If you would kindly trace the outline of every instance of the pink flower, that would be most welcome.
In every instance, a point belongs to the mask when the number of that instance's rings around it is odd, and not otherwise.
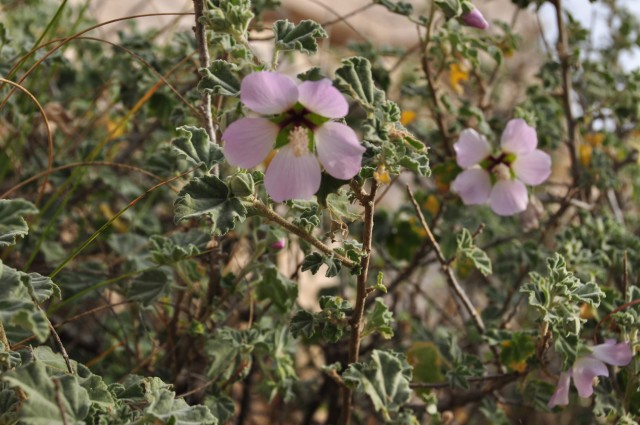
[[[458,165],[464,169],[452,183],[452,190],[460,195],[466,205],[484,204],[488,202],[495,213],[502,216],[512,215],[524,211],[528,203],[528,195],[525,184],[533,186],[541,184],[548,178],[551,172],[551,157],[537,148],[537,131],[521,119],[513,119],[507,123],[501,138],[501,152],[494,156],[491,155],[492,148],[484,137],[472,129],[464,129],[454,146]]]
[[[467,13],[461,16],[463,23],[468,26],[484,30],[489,27],[489,23],[485,19],[481,12],[476,8]]]
[[[579,396],[584,398],[589,397],[593,394],[593,379],[597,376],[608,376],[608,370],[605,363],[616,366],[625,366],[631,362],[633,356],[629,342],[615,344],[615,340],[611,339],[602,344],[593,346],[589,355],[578,358],[569,370],[561,373],[556,390],[552,396],[548,403],[548,407],[552,408],[559,405],[565,405],[569,404],[569,393],[570,379],[573,378],[575,387],[577,388]]]
[[[277,250],[281,250],[285,248],[286,246],[286,240],[285,238],[281,238],[277,240],[270,245],[272,249]]]
[[[267,193],[277,202],[292,199],[310,199],[320,187],[321,175],[321,164],[332,177],[345,180],[350,179],[359,172],[364,148],[351,128],[341,123],[330,120],[344,117],[348,111],[348,104],[343,96],[328,79],[317,81],[304,81],[298,85],[287,76],[279,73],[263,71],[253,73],[242,79],[240,99],[251,110],[263,116],[242,118],[229,125],[221,138],[225,141],[224,152],[230,164],[251,169],[264,161],[274,147],[279,150],[267,168],[264,179]]]

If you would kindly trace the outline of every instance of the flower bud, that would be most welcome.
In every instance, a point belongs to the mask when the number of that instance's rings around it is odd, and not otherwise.
[[[232,192],[234,196],[241,197],[252,195],[254,192],[255,187],[253,179],[251,175],[247,173],[240,173],[233,176],[230,180],[229,185]]]
[[[476,8],[468,13],[464,14],[461,18],[464,24],[468,26],[484,30],[489,27],[489,23],[485,19],[481,12]]]
[[[285,248],[286,246],[286,240],[285,238],[281,238],[271,244],[271,248],[275,250],[280,250]]]

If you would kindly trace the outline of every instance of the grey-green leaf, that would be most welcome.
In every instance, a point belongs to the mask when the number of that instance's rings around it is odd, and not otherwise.
[[[240,92],[240,81],[235,77],[236,66],[224,60],[214,60],[209,68],[203,68],[199,71],[202,77],[198,85],[198,89],[213,94],[218,94],[228,96],[237,96]]]
[[[297,50],[308,55],[315,54],[318,48],[316,38],[326,38],[327,34],[320,24],[312,20],[304,20],[295,25],[287,20],[278,20],[273,25],[273,29],[275,37],[275,47],[279,50]]]
[[[336,70],[336,83],[338,88],[349,95],[368,111],[373,111],[383,105],[385,100],[385,95],[383,91],[375,87],[372,74],[371,63],[366,58],[360,57],[353,57],[342,60],[342,66]]]
[[[37,208],[31,203],[25,200],[21,199],[10,200],[0,199],[0,248],[16,244],[17,237],[22,237],[28,234],[29,229],[27,223],[24,218],[26,215],[35,214],[38,212]]]
[[[167,274],[160,270],[150,270],[143,273],[139,276],[133,279],[127,295],[130,300],[140,301],[143,305],[147,306],[154,302],[160,295],[168,289],[170,283],[168,279]]]
[[[240,200],[232,196],[228,187],[225,183],[215,176],[205,176],[201,178],[194,178],[181,190],[174,204],[175,208],[175,218],[177,222],[190,218],[199,217],[204,215],[210,217],[213,223],[212,233],[222,235],[233,229],[237,223],[242,222],[246,218],[247,210]]]
[[[159,420],[166,424],[179,425],[217,425],[218,421],[211,413],[206,406],[190,406],[182,399],[176,399],[174,392],[164,389],[157,392],[156,396],[145,410],[145,418]]]
[[[172,140],[172,148],[179,156],[183,157],[192,164],[208,172],[214,165],[221,163],[224,159],[224,155],[221,148],[216,144],[210,141],[209,137],[205,130],[201,128],[190,126],[183,126],[176,129],[183,135]]]

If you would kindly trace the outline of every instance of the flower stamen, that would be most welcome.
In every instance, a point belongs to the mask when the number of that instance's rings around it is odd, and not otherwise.
[[[294,156],[299,157],[306,155],[309,151],[309,142],[308,131],[305,127],[299,126],[295,126],[290,132],[288,138],[290,144],[293,151]]]
[[[511,173],[509,167],[503,163],[498,163],[500,164],[495,165],[492,170],[491,170],[498,180],[510,180],[511,178]]]

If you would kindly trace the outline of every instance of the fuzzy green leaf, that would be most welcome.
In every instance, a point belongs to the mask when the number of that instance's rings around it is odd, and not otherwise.
[[[234,73],[237,67],[227,61],[221,60],[214,60],[209,68],[203,68],[199,71],[202,77],[202,78],[198,84],[198,90],[215,94],[227,96],[237,96],[240,92],[240,83]]]
[[[145,272],[133,279],[127,294],[128,299],[133,300],[140,301],[144,306],[148,306],[154,302],[158,297],[168,289],[170,283],[166,273],[160,270],[150,270]]]
[[[295,25],[287,20],[278,20],[273,25],[273,30],[275,37],[275,46],[277,50],[297,50],[308,55],[315,54],[318,48],[316,38],[326,38],[327,34],[320,24],[312,20],[304,20]]]
[[[458,248],[458,253],[464,258],[469,259],[480,272],[485,276],[492,274],[492,264],[490,259],[486,253],[475,245],[471,233],[464,227],[462,231],[457,238]]]
[[[266,269],[257,287],[257,295],[260,300],[270,299],[276,308],[282,313],[286,313],[291,310],[297,298],[298,292],[298,288],[297,284],[281,274],[275,267],[271,266]]]
[[[394,321],[392,313],[384,302],[382,298],[376,298],[375,303],[372,309],[368,314],[366,318],[366,323],[363,332],[363,336],[369,335],[377,331],[384,339],[388,339],[392,338],[394,334],[392,326]]]
[[[210,141],[209,137],[205,130],[201,128],[190,126],[183,126],[176,129],[183,135],[172,140],[172,148],[179,156],[183,157],[192,164],[208,172],[214,165],[221,163],[224,159],[224,155],[221,148],[216,144]]]
[[[195,217],[207,216],[213,221],[212,234],[223,235],[234,228],[237,223],[244,221],[247,214],[246,208],[237,198],[233,197],[227,185],[216,176],[205,176],[201,178],[194,178],[182,189],[174,203],[175,209],[175,218],[176,222]]]
[[[146,409],[144,418],[147,420],[158,420],[165,424],[178,425],[217,425],[218,421],[211,413],[206,406],[190,406],[182,399],[176,399],[174,392],[164,389],[159,391]]]
[[[371,63],[366,58],[360,57],[354,57],[342,60],[342,66],[336,70],[336,84],[339,89],[350,96],[359,103],[362,107],[368,111],[374,111],[385,103],[385,95],[383,91],[375,87],[371,67]]]
[[[373,403],[375,410],[381,412],[386,420],[390,421],[390,413],[397,412],[411,398],[411,391],[409,385],[412,378],[411,368],[403,354],[386,351],[374,350],[368,363],[352,363],[342,376],[346,384],[366,393]]]
[[[39,210],[31,203],[22,199],[8,200],[4,199],[0,199],[0,248],[16,244],[17,237],[22,237],[28,234],[29,229],[27,223],[24,218],[27,215],[36,214]]]

